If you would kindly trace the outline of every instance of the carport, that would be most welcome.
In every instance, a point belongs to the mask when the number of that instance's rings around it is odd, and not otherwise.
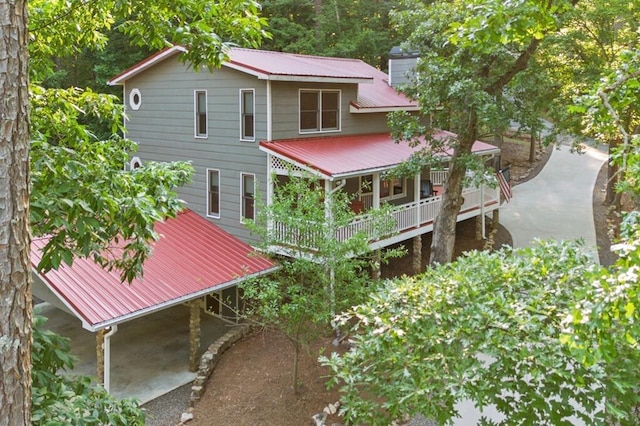
[[[191,211],[186,210],[176,218],[155,224],[161,238],[154,243],[151,257],[145,262],[143,278],[135,279],[131,284],[121,283],[118,271],[107,272],[89,259],[75,259],[72,266],[61,265],[59,269],[42,274],[34,273],[34,295],[78,318],[84,329],[95,334],[97,367],[96,377],[110,391],[111,344],[119,325],[135,320],[143,326],[136,336],[128,339],[149,339],[156,344],[159,355],[170,346],[171,334],[158,336],[162,341],[155,340],[152,324],[144,326],[146,321],[159,322],[165,314],[188,310],[188,315],[181,320],[178,314],[175,321],[188,322],[181,328],[189,333],[189,370],[196,371],[200,349],[202,300],[209,295],[226,293],[231,296],[227,302],[231,304],[238,304],[237,294],[233,289],[241,282],[273,271],[278,268],[270,260],[255,253],[251,246],[237,239]],[[33,240],[30,260],[34,266],[40,261],[42,248],[46,243],[46,237]],[[172,326],[171,321],[162,330]]]

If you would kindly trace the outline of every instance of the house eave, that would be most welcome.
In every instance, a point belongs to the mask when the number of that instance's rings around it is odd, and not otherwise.
[[[89,331],[96,332],[101,329],[133,320],[164,309],[197,299],[213,292],[223,290],[235,286],[248,279],[257,277],[271,273],[281,268],[277,266],[272,268],[253,274],[236,278],[223,284],[208,288],[150,307],[125,315],[95,324],[89,324],[83,321],[83,327]]]
[[[108,86],[124,85],[126,81],[162,61],[176,54],[183,53],[188,50],[182,46],[174,46],[170,48],[162,51],[148,60],[133,67],[125,71],[107,82]]]
[[[399,111],[420,111],[420,106],[396,106],[374,107],[359,107],[352,104],[350,106],[350,113],[358,114],[377,113],[385,113]]]

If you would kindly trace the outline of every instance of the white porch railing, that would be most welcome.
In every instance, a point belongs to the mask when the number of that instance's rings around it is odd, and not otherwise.
[[[448,169],[443,169],[445,170],[434,170],[430,171],[430,179],[433,185],[440,186],[444,185],[444,183],[446,180],[448,176]]]
[[[408,230],[427,226],[433,222],[439,212],[442,201],[441,195],[393,207],[389,214],[389,222],[383,220],[382,227],[380,217],[369,213],[358,216],[348,225],[337,229],[336,238],[341,241],[347,240],[359,232],[365,232],[371,242],[382,239],[391,234],[398,234]],[[478,209],[476,216],[481,215],[481,195],[483,195],[485,206],[500,201],[499,188],[493,188],[485,186],[482,191],[478,188],[470,188],[463,190],[464,201],[460,211],[460,215],[473,209]],[[291,243],[295,240],[307,247],[311,246],[313,238],[308,236],[303,236],[286,229],[284,225],[278,224],[273,228],[282,243]],[[391,229],[388,228],[391,223]]]

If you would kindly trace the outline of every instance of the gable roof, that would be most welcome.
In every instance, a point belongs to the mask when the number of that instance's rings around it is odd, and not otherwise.
[[[175,218],[157,223],[155,227],[161,238],[154,243],[152,255],[144,264],[144,277],[135,279],[131,284],[120,282],[119,271],[108,272],[89,259],[75,258],[72,267],[62,263],[58,270],[52,270],[38,276],[46,285],[83,324],[84,328],[93,331],[129,320],[203,296],[212,292],[236,285],[247,278],[271,272],[278,268],[272,261],[255,253],[251,246],[237,239],[192,211],[186,210]],[[46,238],[37,238],[31,244],[31,262],[35,269],[41,258],[41,250],[47,242]]]
[[[390,169],[404,162],[421,149],[421,146],[413,148],[406,143],[396,143],[389,133],[372,134],[282,140],[269,142],[265,141],[260,141],[260,149],[270,154],[295,164],[301,168],[315,172],[328,179],[335,179],[361,175]],[[500,149],[490,144],[480,141],[476,141],[472,149],[473,153],[480,155],[487,155],[499,153]],[[456,134],[446,131],[438,131],[433,137],[437,139],[453,138]],[[443,153],[443,158],[447,157],[447,153]],[[448,155],[453,154],[448,150]]]
[[[261,80],[322,83],[345,83],[358,84],[358,99],[352,101],[351,112],[384,112],[396,109],[418,110],[417,103],[398,93],[388,83],[387,74],[358,59],[326,57],[241,48],[230,48],[228,61],[224,62],[223,66],[251,75]],[[187,51],[183,46],[174,46],[152,55],[108,81],[108,85],[123,85],[126,81],[159,63]]]

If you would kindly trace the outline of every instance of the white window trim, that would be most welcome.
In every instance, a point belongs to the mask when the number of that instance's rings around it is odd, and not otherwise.
[[[240,137],[240,141],[247,142],[255,142],[256,138],[256,125],[255,94],[255,88],[248,88],[246,89],[239,89],[239,107]],[[243,134],[243,127],[244,123],[243,116],[243,94],[246,92],[251,92],[252,94],[253,103],[252,107],[253,113],[253,133],[254,133],[252,138],[245,138]]]
[[[254,173],[249,173],[241,172],[240,175],[240,222],[243,223],[248,219],[244,217],[244,176],[253,176],[254,191],[253,193],[254,195],[253,217],[255,220],[256,214],[256,199],[255,199],[257,188],[256,177]]]
[[[129,167],[129,169],[132,170],[143,166],[143,162],[142,161],[139,157],[135,156],[130,160]]]
[[[142,101],[142,96],[140,90],[137,88],[133,88],[135,89],[132,89],[129,95],[129,104],[132,110],[136,110],[137,111],[141,107]],[[138,98],[138,102],[137,103],[134,101],[137,94]]]
[[[210,172],[214,171],[218,173],[218,199],[219,211],[221,208],[221,174],[220,169],[208,168],[206,170],[206,216],[212,218],[220,218],[221,216],[220,211],[216,214],[211,214],[210,197]]]
[[[341,99],[342,91],[339,89],[320,89],[304,88],[300,88],[298,95],[298,130],[299,134],[311,134],[330,133],[341,132],[341,111],[342,111],[341,107],[342,103]],[[304,130],[300,128],[301,109],[300,98],[302,92],[318,92],[320,105],[318,107],[320,112],[319,121],[318,125],[319,125],[320,130]],[[338,128],[336,129],[322,130],[322,92],[338,92],[338,123],[337,121]]]
[[[194,92],[194,111],[193,109],[194,115],[194,138],[201,139],[207,139],[208,137],[209,114],[208,113],[208,94],[207,90],[203,89],[195,89]],[[205,134],[198,134],[198,93],[204,93],[205,97],[205,104],[206,126],[206,130]]]
[[[407,178],[403,177],[402,180],[403,185],[403,189],[402,193],[398,194],[391,194],[386,197],[379,196],[381,201],[388,201],[396,199],[405,198],[407,195]],[[368,192],[361,192],[361,195],[373,195],[373,184],[371,190]],[[359,176],[359,187],[362,188],[362,180],[363,176]],[[381,186],[382,181],[390,179],[384,179],[380,178],[380,190],[382,190],[382,184]]]

